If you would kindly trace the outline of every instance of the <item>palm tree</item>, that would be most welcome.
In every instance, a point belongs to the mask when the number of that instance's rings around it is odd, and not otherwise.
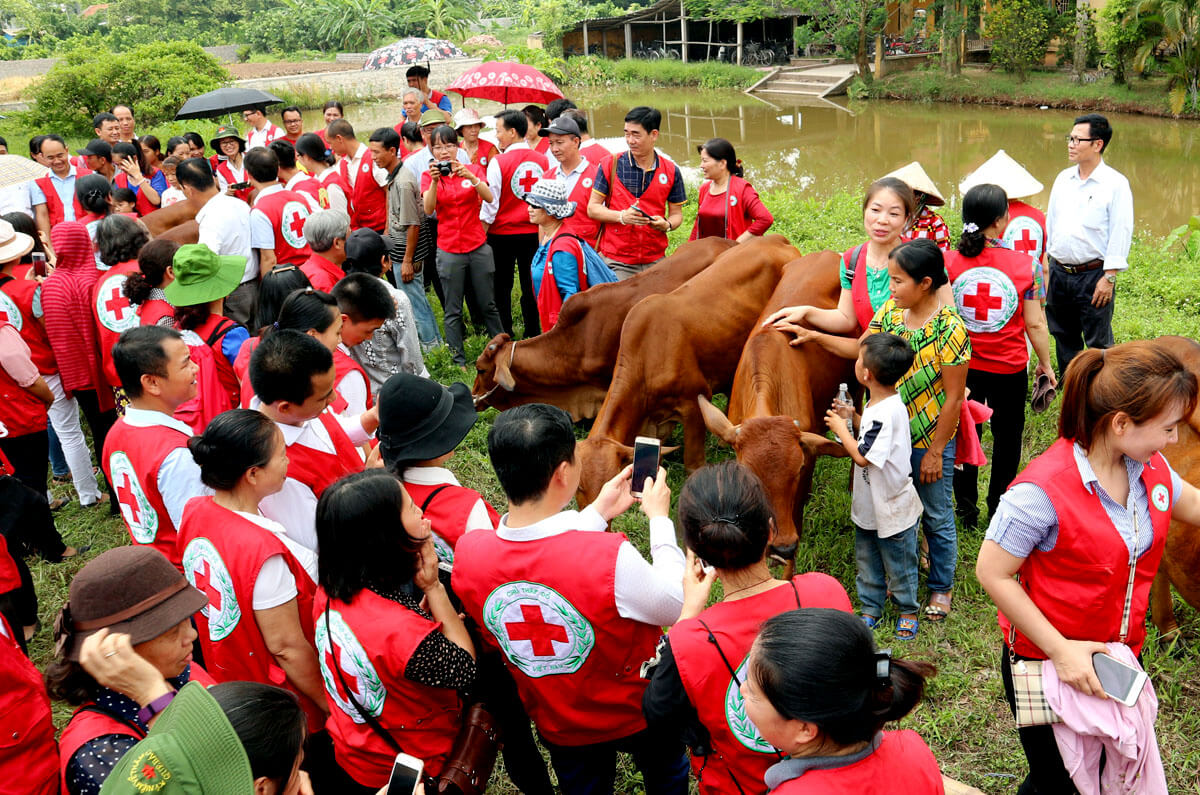
[[[1162,46],[1168,56],[1164,66],[1168,76],[1169,104],[1172,112],[1177,115],[1187,107],[1200,111],[1200,0],[1142,0],[1132,9],[1131,20],[1145,24],[1151,35],[1140,47],[1135,58],[1135,68],[1141,73]]]

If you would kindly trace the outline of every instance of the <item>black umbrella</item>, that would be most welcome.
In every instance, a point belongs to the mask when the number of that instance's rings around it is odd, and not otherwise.
[[[188,99],[175,116],[176,120],[199,118],[214,118],[222,115],[264,106],[281,103],[282,100],[269,93],[257,89],[234,86],[222,88]]]

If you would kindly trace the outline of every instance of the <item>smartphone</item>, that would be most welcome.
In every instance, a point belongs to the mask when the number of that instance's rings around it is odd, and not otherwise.
[[[402,752],[396,756],[386,792],[390,795],[412,795],[416,790],[418,783],[422,780],[423,770],[423,761],[417,758]]]
[[[247,189],[252,186],[250,182],[241,182],[237,183],[231,183],[228,187],[233,190],[238,191]]]
[[[1148,679],[1146,672],[1120,661],[1105,653],[1095,653],[1092,658],[1094,668],[1103,690],[1108,696],[1129,707],[1136,703]]]
[[[653,480],[657,478],[661,443],[657,438],[639,436],[635,438],[631,494],[636,497],[641,497],[646,478]]]
[[[35,276],[40,277],[46,277],[48,272],[47,262],[47,258],[46,254],[39,252],[31,252],[32,265],[32,269]]]

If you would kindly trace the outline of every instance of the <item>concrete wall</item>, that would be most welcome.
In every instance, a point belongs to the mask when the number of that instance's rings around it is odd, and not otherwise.
[[[16,77],[37,77],[45,74],[58,62],[58,58],[0,61],[0,79]],[[229,63],[236,60],[237,45],[224,45],[215,47],[208,47],[204,49],[223,63]]]
[[[339,91],[348,92],[365,99],[380,97],[396,97],[407,85],[403,67],[371,71],[344,71],[258,78],[237,81],[237,85],[269,91],[276,89],[300,90],[318,88],[334,93]],[[479,57],[431,62],[430,86],[441,90],[465,71],[481,63]]]

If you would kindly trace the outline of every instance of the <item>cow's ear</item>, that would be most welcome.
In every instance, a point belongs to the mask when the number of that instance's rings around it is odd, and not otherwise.
[[[495,368],[495,382],[500,386],[507,391],[513,391],[515,387],[515,380],[511,372],[509,365],[510,359],[504,355],[503,350],[504,343],[498,340],[492,344],[498,345],[498,349],[494,356],[493,360]]]
[[[847,457],[849,454],[840,442],[810,432],[802,431],[800,435],[800,443],[809,455],[815,456],[826,455],[834,457]]]
[[[735,443],[740,426],[736,426],[731,423],[725,414],[718,409],[703,395],[698,395],[697,397],[701,413],[708,430],[731,446]]]

